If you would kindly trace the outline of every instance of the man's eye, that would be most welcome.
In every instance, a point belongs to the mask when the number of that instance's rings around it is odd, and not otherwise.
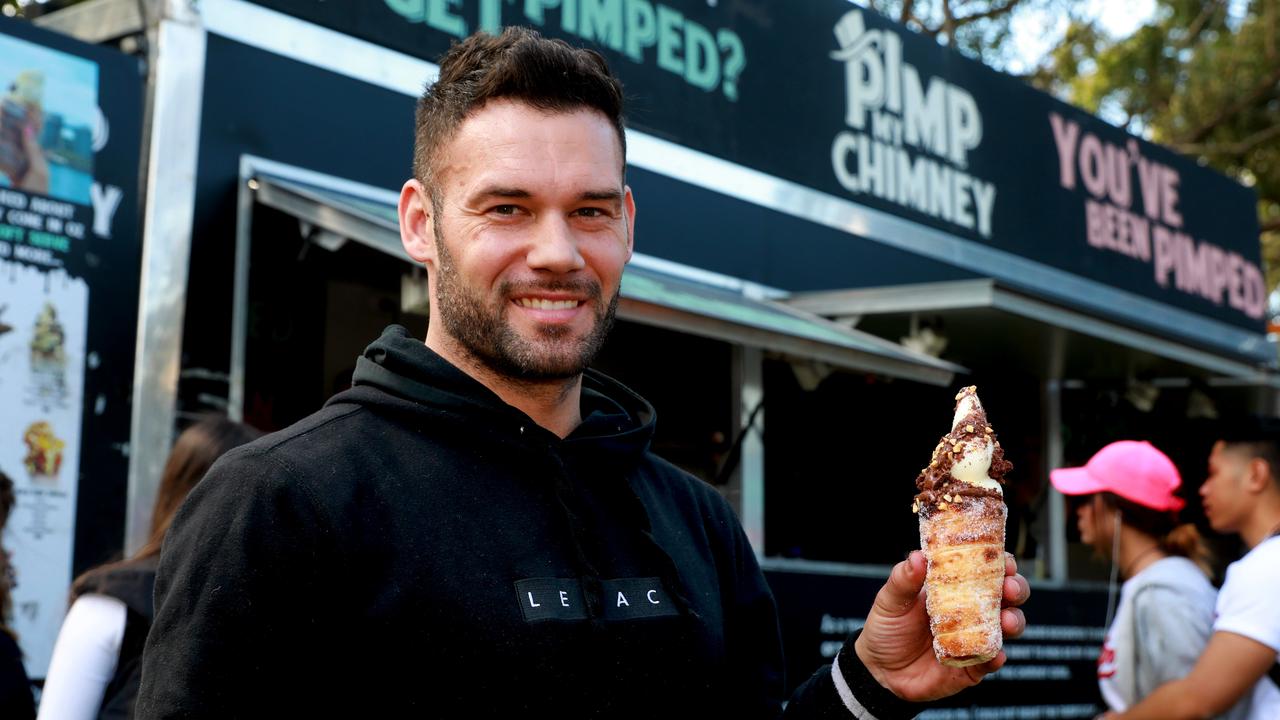
[[[498,205],[490,209],[490,212],[500,215],[515,215],[519,210],[518,206],[512,205]]]
[[[585,208],[580,208],[576,213],[581,216],[590,218],[603,217],[607,214],[604,209],[595,207],[589,207]]]

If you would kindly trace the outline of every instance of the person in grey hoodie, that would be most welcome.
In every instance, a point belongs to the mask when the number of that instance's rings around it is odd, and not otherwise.
[[[1111,563],[1111,595],[1108,606],[1108,627],[1097,669],[1102,697],[1112,712],[1123,712],[1164,683],[1183,677],[1191,670],[1211,636],[1216,593],[1209,581],[1208,553],[1194,525],[1178,523],[1178,512],[1186,503],[1175,494],[1182,482],[1175,466],[1166,455],[1146,441],[1117,441],[1102,448],[1083,467],[1058,469],[1051,473],[1052,485],[1074,499],[1081,539]],[[1118,606],[1114,602],[1116,576],[1123,577]]]

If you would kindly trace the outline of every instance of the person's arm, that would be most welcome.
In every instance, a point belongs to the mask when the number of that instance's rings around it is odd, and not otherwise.
[[[944,666],[935,658],[924,596],[926,561],[918,550],[893,568],[889,579],[879,591],[862,630],[849,639],[831,667],[823,669],[798,689],[787,709],[786,718],[851,717],[861,720],[893,720],[912,717],[923,708],[913,704],[950,696],[981,681],[984,676],[1001,668],[1007,659],[1003,651],[988,663],[962,668]],[[1016,638],[1025,630],[1025,618],[1018,607],[1028,599],[1031,590],[1025,578],[1016,574],[1016,562],[1008,555],[1000,625],[1006,638]]]
[[[92,720],[98,717],[105,691],[115,674],[126,625],[127,607],[119,600],[105,595],[87,594],[77,599],[72,605],[60,629],[43,689],[39,710],[40,720]]]
[[[155,586],[155,617],[146,643],[136,715],[141,718],[222,718],[281,713],[307,717],[313,704],[323,703],[321,689],[337,675],[332,648],[327,646],[340,632],[329,608],[350,570],[338,561],[332,523],[319,512],[307,486],[264,451],[233,451],[218,461],[181,507],[163,545]]]
[[[1108,720],[1188,720],[1213,717],[1223,713],[1240,700],[1267,671],[1276,660],[1277,650],[1255,640],[1231,632],[1219,631],[1214,633],[1196,665],[1186,677],[1163,685],[1146,698],[1123,713],[1107,715]]]

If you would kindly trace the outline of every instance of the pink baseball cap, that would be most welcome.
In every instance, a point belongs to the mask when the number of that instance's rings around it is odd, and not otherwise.
[[[1179,472],[1168,457],[1146,441],[1115,441],[1102,448],[1083,467],[1052,470],[1050,476],[1052,485],[1065,495],[1083,495],[1101,492],[1109,492],[1148,508],[1161,511],[1176,511],[1184,508],[1185,502],[1174,494],[1181,484]]]

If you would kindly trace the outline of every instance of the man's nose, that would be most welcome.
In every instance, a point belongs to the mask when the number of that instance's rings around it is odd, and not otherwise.
[[[537,226],[526,260],[530,268],[558,273],[566,273],[581,269],[586,265],[579,249],[578,242],[571,227],[562,217],[545,217]]]

